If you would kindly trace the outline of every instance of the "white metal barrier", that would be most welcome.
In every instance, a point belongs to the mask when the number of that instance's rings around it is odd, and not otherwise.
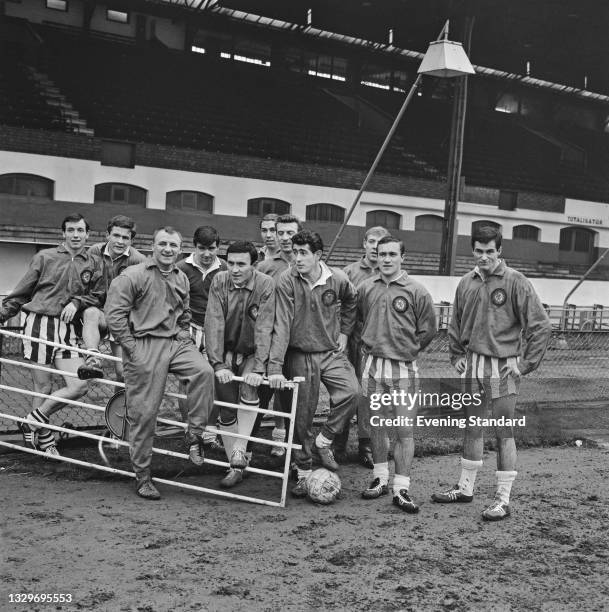
[[[248,440],[265,445],[285,448],[283,472],[278,472],[252,467],[245,468],[247,472],[269,477],[281,478],[282,484],[280,501],[273,501],[155,477],[151,479],[159,483],[218,496],[271,506],[284,507],[286,500],[292,450],[302,448],[293,442],[295,417],[298,393],[298,384],[305,379],[297,377],[286,383],[286,388],[293,389],[292,402],[290,413],[280,413],[270,410],[215,400],[216,405],[288,418],[289,423],[287,443],[229,432],[222,431],[210,426],[206,427],[206,431],[225,436]],[[45,424],[44,428],[98,441],[100,454],[104,460],[103,444],[110,443],[118,447],[128,447],[129,443],[114,436],[100,435],[56,425]],[[105,408],[97,405],[41,393],[0,383],[0,389],[10,392],[39,398],[56,400],[60,403],[105,412]],[[84,355],[92,355],[110,361],[121,361],[118,357],[68,346],[50,341],[23,335],[0,328],[0,334],[41,343],[58,348],[76,351]],[[29,362],[18,361],[1,357],[0,363],[28,369],[44,371],[63,376],[77,378],[77,374]],[[63,456],[59,456],[52,459],[134,478],[135,473],[95,463],[83,461]],[[49,458],[44,452],[0,440],[1,446]],[[32,424],[40,427],[40,423],[26,418],[0,412],[0,417],[16,422]],[[156,422],[183,430],[187,430],[187,423],[159,417]],[[153,453],[188,460],[188,455],[164,449],[153,447]],[[96,378],[89,381],[124,389],[125,383],[111,380]],[[206,458],[203,463],[230,468],[229,463]],[[165,396],[185,400],[185,394],[166,392]],[[243,382],[243,377],[233,376],[233,382]],[[265,380],[264,385],[270,384]]]

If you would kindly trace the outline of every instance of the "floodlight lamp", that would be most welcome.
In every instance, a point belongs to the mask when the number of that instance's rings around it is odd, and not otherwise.
[[[461,76],[476,73],[466,54],[461,43],[445,39],[431,42],[418,70],[418,74],[423,74],[446,78]]]

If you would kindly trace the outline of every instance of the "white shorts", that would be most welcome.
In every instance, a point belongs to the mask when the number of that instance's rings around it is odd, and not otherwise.
[[[193,342],[199,351],[200,351],[206,358],[204,329],[200,326],[192,322],[189,324],[190,328],[190,335]]]
[[[22,314],[22,324],[24,328],[24,335],[78,348],[78,334],[74,323],[67,324],[59,318],[36,313],[24,312]],[[81,356],[79,352],[60,348],[23,338],[24,358],[42,365],[53,365],[55,358],[68,359],[77,358]]]

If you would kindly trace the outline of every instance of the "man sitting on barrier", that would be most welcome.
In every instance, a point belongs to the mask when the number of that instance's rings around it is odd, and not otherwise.
[[[235,242],[227,248],[228,271],[219,272],[213,279],[210,290],[205,322],[205,340],[208,359],[215,372],[218,399],[252,408],[259,408],[258,388],[266,371],[275,311],[275,292],[273,279],[253,268],[258,254],[252,242]],[[232,487],[242,481],[244,471],[249,465],[252,453],[246,452],[247,439],[224,435],[222,440],[231,466],[226,476],[221,480],[220,485],[226,488]],[[257,416],[256,412],[248,409],[221,407],[220,430],[227,432],[233,432],[245,436],[250,436]],[[231,382],[234,375],[243,376],[245,381],[239,385],[237,398],[235,386]]]
[[[276,313],[268,368],[269,382],[273,388],[280,388],[284,385],[283,365],[285,361],[288,377],[305,376],[305,381],[299,387],[295,428],[295,439],[303,448],[294,452],[298,473],[298,483],[292,490],[292,496],[301,498],[307,496],[307,480],[312,468],[312,450],[325,468],[336,471],[339,467],[334,459],[331,447],[333,439],[344,427],[355,411],[360,390],[355,373],[344,352],[355,322],[357,299],[357,293],[345,273],[322,262],[323,242],[318,233],[304,230],[292,236],[295,264],[280,275],[276,288]],[[324,382],[330,396],[330,414],[319,435],[313,440],[312,426],[319,398],[319,383]]]
[[[85,251],[85,245],[89,231],[89,225],[81,214],[71,214],[62,221],[63,243],[55,248],[42,250],[33,257],[27,272],[14,289],[3,301],[0,311],[0,324],[22,311],[24,335],[78,348],[77,339],[80,334],[78,313],[87,307],[100,306],[103,293],[102,270],[101,260]],[[66,386],[55,391],[52,395],[55,399],[32,398],[33,411],[25,418],[39,422],[40,426],[24,423],[19,424],[26,445],[50,456],[59,456],[53,432],[43,426],[49,422],[49,417],[64,406],[60,399],[78,399],[87,393],[87,383],[72,377],[64,376]],[[84,365],[83,359],[77,351],[47,345],[23,338],[25,359],[44,366],[52,365],[59,370],[76,373],[79,367]],[[43,394],[50,394],[52,387],[52,373],[41,370],[32,370],[34,391]]]
[[[89,253],[98,256],[102,262],[103,266],[104,300],[112,280],[122,272],[126,267],[140,263],[147,258],[134,248],[131,243],[136,234],[135,222],[130,218],[123,215],[116,215],[107,222],[107,241],[103,243],[98,243],[91,246]],[[107,327],[102,309],[95,307],[89,307],[84,310],[82,319],[83,323],[82,335],[84,346],[90,351],[99,352],[99,346],[102,335],[107,333]],[[85,379],[103,376],[102,361],[99,357],[88,355],[85,361],[85,365],[79,368],[78,372],[79,378]],[[116,357],[121,357],[120,345],[110,337],[110,343],[112,354]],[[121,361],[115,361],[115,369],[118,380],[123,381],[123,370]]]
[[[150,468],[157,415],[162,400],[168,373],[174,373],[186,385],[188,420],[186,439],[190,460],[196,465],[201,466],[204,460],[202,435],[213,406],[213,371],[190,338],[189,282],[185,274],[175,266],[181,249],[182,236],[172,227],[163,227],[154,232],[151,258],[140,264],[126,268],[111,284],[105,307],[105,315],[109,330],[123,348],[127,412],[131,461],[136,477],[136,493],[145,499],[160,499],[160,494],[151,481]]]

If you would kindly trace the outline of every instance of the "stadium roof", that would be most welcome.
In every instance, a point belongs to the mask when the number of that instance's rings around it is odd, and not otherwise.
[[[609,25],[609,2],[600,0],[455,0],[164,0],[148,0],[157,4],[171,5],[199,13],[225,14],[237,19],[247,14],[260,27],[280,27],[296,30],[307,29],[307,13],[311,10],[311,29],[383,44],[388,43],[389,29],[393,30],[393,47],[424,53],[429,42],[436,37],[446,19],[451,18],[451,38],[461,40],[466,15],[475,17],[470,55],[473,64],[525,76],[528,68],[533,78],[609,95],[609,71],[607,67],[609,52],[607,29]],[[267,18],[256,21],[252,16]]]

